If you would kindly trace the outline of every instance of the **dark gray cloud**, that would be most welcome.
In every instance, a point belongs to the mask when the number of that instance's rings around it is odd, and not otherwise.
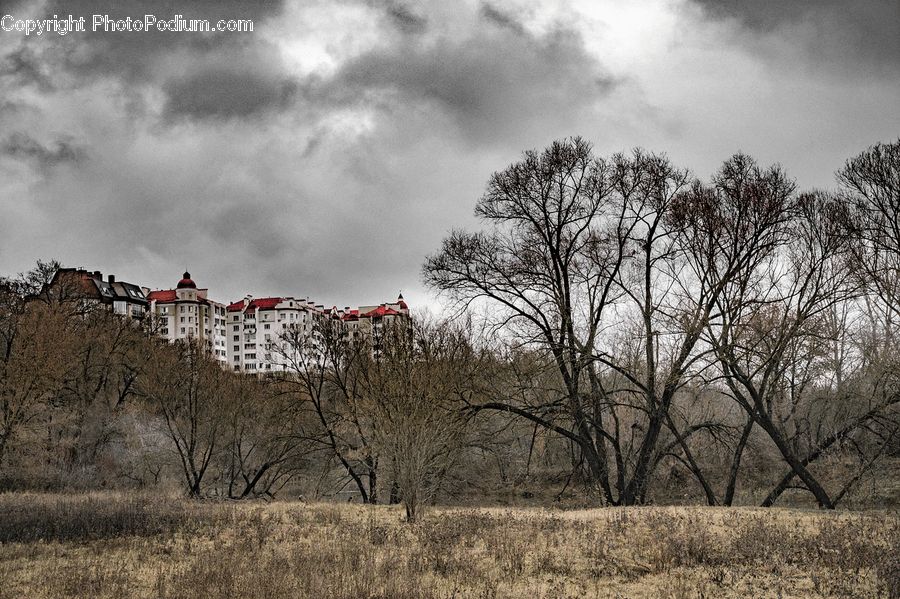
[[[851,24],[840,33],[830,21],[834,7],[819,13],[771,5],[771,12],[736,5],[699,11],[693,0],[642,0],[625,6],[610,0],[581,3],[497,0],[452,4],[437,0],[306,0],[290,2],[56,1],[29,4],[42,14],[174,15],[255,19],[252,35],[93,34],[30,38],[0,32],[0,210],[0,274],[26,270],[38,255],[101,269],[156,288],[174,284],[186,267],[218,299],[292,293],[339,305],[385,301],[402,289],[414,305],[426,298],[417,278],[421,262],[449,228],[472,225],[472,208],[490,174],[531,149],[572,134],[585,135],[604,154],[638,145],[669,153],[676,162],[706,175],[740,147],[766,164],[779,160],[805,185],[827,186],[844,159],[885,135],[896,138],[900,116],[886,109],[899,94],[897,78],[868,75],[893,68],[888,49],[882,64],[856,46],[867,25]],[[822,56],[813,56],[814,33],[826,31],[837,37]],[[852,18],[871,21],[859,0]],[[855,64],[855,78],[842,76]]]
[[[79,0],[68,2],[58,0],[47,5],[39,16],[58,14],[85,18],[89,28],[92,14],[109,15],[110,19],[141,18],[149,12],[161,19],[170,19],[180,15],[186,19],[203,18],[214,24],[219,19],[254,19],[254,32],[196,34],[180,32],[86,32],[61,36],[23,37],[22,43],[0,59],[0,74],[12,75],[21,85],[33,84],[43,91],[83,87],[98,79],[112,81],[121,86],[124,93],[133,93],[135,88],[150,87],[160,89],[166,96],[165,116],[204,118],[249,116],[288,107],[298,83],[284,73],[280,55],[266,35],[267,20],[280,14],[283,9],[282,1],[244,2],[233,0],[142,2],[135,0]]]
[[[41,168],[48,168],[63,163],[75,163],[84,160],[87,152],[82,148],[75,145],[71,139],[58,138],[49,144],[45,145],[23,132],[14,132],[3,139],[0,143],[0,153],[15,159],[33,161]]]
[[[131,83],[155,77],[161,69],[165,75],[167,63],[188,53],[201,58],[218,51],[244,47],[256,43],[267,43],[265,34],[266,20],[281,13],[284,4],[279,0],[252,2],[242,2],[238,0],[205,0],[148,2],[137,0],[54,0],[46,5],[37,17],[45,17],[55,14],[85,17],[89,29],[92,15],[108,15],[112,20],[128,18],[142,19],[145,14],[152,14],[161,19],[172,19],[179,15],[187,19],[206,19],[213,23],[220,19],[254,19],[255,33],[242,34],[228,33],[193,34],[181,32],[88,32],[63,36],[32,37],[24,41],[33,49],[40,48],[44,59],[76,77],[83,83],[86,77],[119,77]]]
[[[376,2],[375,6],[381,6],[397,28],[403,32],[409,34],[420,34],[426,31],[428,26],[428,22],[426,18],[414,12],[412,8],[404,3],[392,0]]]
[[[805,47],[809,56],[819,68],[853,70],[863,69],[874,74],[887,71],[896,74],[900,67],[900,3],[896,0],[865,0],[850,2],[842,0],[695,0],[716,18],[735,18],[754,33],[787,36]]]
[[[405,118],[408,111],[419,110],[423,103],[437,105],[438,110],[454,119],[464,137],[476,143],[506,143],[528,133],[531,123],[539,122],[542,129],[555,128],[565,133],[590,111],[591,105],[610,92],[617,82],[585,49],[580,35],[574,30],[557,28],[542,36],[527,35],[521,27],[517,28],[504,20],[498,28],[497,15],[482,20],[468,36],[455,39],[407,39],[386,48],[378,48],[348,61],[327,87],[333,95],[343,100],[356,99],[378,103],[397,118]]]
[[[245,117],[262,114],[270,110],[283,110],[290,106],[297,92],[298,82],[284,73],[280,57],[271,45],[257,44],[246,48],[228,48],[192,61],[183,73],[167,77],[161,85],[166,97],[164,117],[187,117],[195,119]]]
[[[522,24],[512,16],[489,3],[483,3],[480,10],[481,15],[486,19],[501,27],[507,28],[518,34],[525,35],[525,30]]]
[[[0,76],[9,75],[16,83],[26,85],[35,85],[43,91],[50,91],[56,86],[42,65],[42,61],[32,46],[22,45],[0,58]]]

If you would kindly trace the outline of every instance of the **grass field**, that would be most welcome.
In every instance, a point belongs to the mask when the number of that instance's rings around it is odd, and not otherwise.
[[[120,494],[46,495],[20,493],[0,495],[0,598],[84,597],[99,598],[155,597],[195,599],[229,597],[254,598],[291,597],[339,598],[486,597],[714,598],[723,597],[900,597],[900,515],[891,512],[829,513],[775,509],[658,507],[559,511],[528,509],[431,509],[421,524],[405,525],[400,509],[341,504],[191,502],[183,499]]]

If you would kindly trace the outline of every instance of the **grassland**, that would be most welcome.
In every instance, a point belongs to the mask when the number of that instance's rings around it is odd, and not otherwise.
[[[121,494],[54,495],[17,493],[0,495],[0,598],[88,597],[97,598],[157,597],[170,599],[312,597],[318,598],[513,597],[687,598],[692,597],[900,597],[900,517],[896,512],[832,513],[779,509],[658,507],[557,511],[530,509],[432,509],[420,524],[404,524],[400,509],[341,504],[191,502],[183,499]]]

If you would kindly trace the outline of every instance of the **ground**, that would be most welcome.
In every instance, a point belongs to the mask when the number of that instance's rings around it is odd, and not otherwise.
[[[614,508],[579,510],[432,508],[420,524],[404,524],[400,508],[336,504],[217,502],[117,493],[70,495],[0,494],[0,598],[85,597],[240,598],[303,597],[371,598],[454,597],[589,597],[612,598],[764,597],[900,597],[900,516],[895,512],[824,512],[778,509],[679,507]]]

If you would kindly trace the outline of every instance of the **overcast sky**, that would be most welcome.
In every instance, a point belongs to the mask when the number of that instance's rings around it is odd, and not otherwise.
[[[184,268],[219,301],[232,301],[247,294],[309,296],[322,304],[354,305],[393,300],[400,288],[413,307],[433,302],[420,282],[420,265],[451,227],[476,227],[471,211],[491,173],[560,137],[584,135],[602,156],[637,146],[664,153],[704,179],[738,149],[767,164],[779,161],[803,188],[830,187],[844,160],[874,143],[900,138],[900,3],[896,0],[651,0],[341,1],[253,2],[106,1],[0,2],[0,14],[22,19],[57,15],[133,17],[248,18],[254,21],[253,33],[80,33],[34,36],[0,30],[0,275],[27,270],[39,257],[99,270],[151,288],[172,288]]]

